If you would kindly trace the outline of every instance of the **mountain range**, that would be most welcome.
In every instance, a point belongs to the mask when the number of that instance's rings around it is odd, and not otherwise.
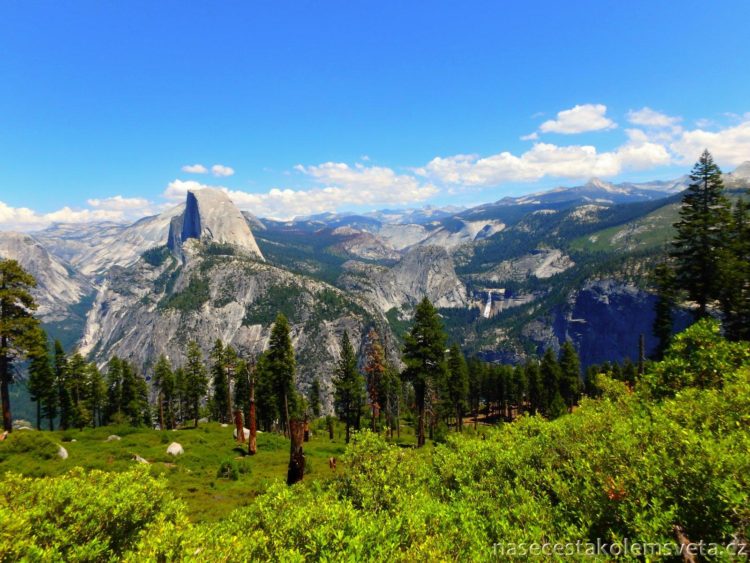
[[[379,211],[361,214],[329,213],[283,221],[261,218],[239,210],[224,192],[208,188],[187,193],[185,202],[129,225],[113,223],[57,224],[35,233],[0,232],[0,257],[16,259],[37,278],[38,313],[50,334],[102,364],[115,354],[133,361],[148,374],[161,353],[180,364],[188,341],[196,339],[206,354],[217,338],[234,345],[242,354],[253,356],[265,348],[276,312],[283,312],[290,320],[299,366],[298,384],[303,391],[317,378],[324,391],[331,389],[332,366],[338,356],[340,336],[347,330],[356,348],[363,348],[369,328],[377,328],[394,363],[398,363],[400,341],[416,304],[425,295],[437,305],[452,339],[461,343],[467,353],[512,363],[572,339],[585,365],[636,356],[639,335],[644,333],[649,349],[656,345],[651,335],[654,299],[648,284],[649,267],[669,242],[687,177],[671,181],[611,184],[595,178],[581,186],[555,189],[469,208],[433,208]],[[724,177],[731,196],[742,193],[750,186],[750,161]]]

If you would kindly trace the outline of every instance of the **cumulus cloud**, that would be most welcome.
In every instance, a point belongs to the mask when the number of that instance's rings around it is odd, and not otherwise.
[[[644,107],[638,110],[632,110],[628,112],[627,117],[628,121],[632,124],[645,127],[664,128],[671,128],[676,126],[680,123],[681,118],[668,115],[654,110],[648,107]]]
[[[690,164],[696,160],[704,149],[708,149],[712,154],[717,162],[725,166],[736,166],[750,159],[750,119],[739,124],[714,131],[709,131],[701,128],[680,132],[670,144],[670,149],[678,156],[680,164]]]
[[[527,182],[540,180],[546,177],[575,178],[586,178],[594,176],[614,176],[625,170],[640,170],[670,163],[670,155],[664,147],[645,138],[633,138],[614,151],[598,152],[594,146],[584,145],[560,146],[548,143],[535,143],[533,147],[520,155],[504,152],[486,157],[475,155],[459,155],[435,158],[422,168],[417,169],[418,174],[450,184],[461,184],[469,186],[495,186],[508,182]]]
[[[606,117],[607,106],[603,104],[584,104],[582,105],[577,105],[570,109],[558,112],[556,119],[546,121],[539,127],[539,131],[543,133],[551,133],[572,134],[611,129],[617,126],[612,120]]]
[[[216,164],[211,167],[211,171],[214,176],[219,177],[225,177],[232,176],[236,171],[231,167],[219,164]]]
[[[67,206],[55,211],[47,213],[39,213],[31,209],[23,207],[19,208],[11,207],[0,200],[0,229],[5,230],[30,231],[42,229],[54,223],[86,223],[104,221],[121,221],[126,218],[123,211],[107,209],[73,209]]]
[[[182,167],[182,171],[187,173],[198,174],[204,174],[208,172],[208,169],[202,164],[197,163],[190,165],[186,165]]]
[[[87,203],[91,208],[115,211],[142,211],[146,212],[150,207],[150,203],[147,199],[137,197],[131,198],[127,198],[119,195],[101,199],[88,199]]]
[[[223,186],[203,184],[192,180],[175,180],[169,183],[163,196],[173,202],[182,201],[188,191],[210,188],[223,190],[241,208],[262,216],[287,219],[297,216],[336,210],[348,206],[400,205],[424,201],[437,193],[437,188],[429,183],[423,183],[413,176],[397,174],[390,168],[330,162],[315,166],[296,165],[295,169],[313,179],[320,187],[305,189],[275,188],[263,193],[254,193],[231,189]]]
[[[537,132],[533,132],[531,133],[520,137],[520,139],[524,141],[536,140],[540,137],[539,136]]]

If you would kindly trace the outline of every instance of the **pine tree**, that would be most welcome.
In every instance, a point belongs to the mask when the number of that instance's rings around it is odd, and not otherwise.
[[[720,270],[720,254],[726,243],[726,237],[731,218],[729,202],[724,195],[724,188],[720,170],[708,151],[704,151],[690,174],[691,182],[683,197],[679,223],[674,224],[677,232],[673,245],[672,255],[675,260],[675,269],[677,286],[685,290],[689,299],[698,304],[697,314],[699,318],[707,316],[707,305],[720,297],[720,280],[717,274]]]
[[[720,275],[720,300],[727,337],[734,340],[750,340],[750,212],[744,200],[740,199],[734,207],[731,226],[728,237],[727,244],[720,257],[721,268]]]
[[[428,387],[437,385],[443,378],[446,370],[445,363],[445,354],[446,338],[441,321],[436,310],[430,301],[426,297],[417,305],[413,325],[410,332],[406,334],[403,358],[406,365],[404,375],[407,380],[411,382],[415,392],[415,397],[418,414],[417,447],[425,445],[425,410]]]
[[[60,427],[63,431],[69,428],[73,416],[72,409],[72,401],[68,381],[68,360],[60,341],[56,340],[54,344],[54,365],[55,379],[58,395],[58,403],[60,419]]]
[[[478,422],[478,416],[482,394],[482,390],[485,374],[485,367],[483,362],[477,358],[471,358],[468,362],[468,395],[470,408],[473,416],[475,429],[477,428]]]
[[[532,414],[536,414],[542,411],[545,406],[543,382],[538,361],[534,359],[529,361],[525,364],[524,369],[527,381],[530,410]]]
[[[37,285],[35,279],[23,269],[16,260],[0,260],[0,403],[2,407],[3,425],[5,431],[12,432],[12,418],[9,387],[13,382],[14,364],[25,357],[29,351],[30,337],[39,324],[32,314],[37,306],[29,291]]]
[[[578,402],[578,398],[581,392],[581,369],[579,357],[574,347],[570,341],[566,341],[561,348],[559,359],[559,364],[561,373],[560,384],[560,393],[569,411]]]
[[[564,413],[565,408],[565,404],[560,391],[560,381],[562,377],[562,373],[556,357],[552,349],[548,348],[543,357],[540,366],[540,374],[543,387],[543,409],[546,415],[550,418],[555,418],[561,414],[560,404]]]
[[[54,374],[50,362],[47,335],[41,327],[37,327],[30,334],[28,357],[29,361],[28,374],[28,387],[32,400],[36,403],[37,415],[37,429],[41,430],[41,418],[48,418],[51,430],[53,430],[54,419],[56,415],[57,395],[54,383]]]
[[[358,372],[356,355],[352,346],[347,331],[342,334],[340,359],[337,363],[333,378],[335,407],[338,415],[344,421],[346,428],[346,443],[349,443],[351,428],[359,428],[360,415],[364,401],[365,382],[363,376]]]
[[[228,423],[232,421],[228,417],[228,406],[230,403],[227,367],[224,345],[221,340],[217,339],[210,354],[212,363],[211,369],[213,388],[214,410],[213,415],[219,422]]]
[[[269,342],[269,347],[266,353],[266,369],[270,372],[274,387],[275,395],[278,401],[278,411],[282,415],[285,432],[288,432],[291,413],[296,413],[300,405],[295,389],[296,365],[294,350],[291,341],[289,324],[285,316],[280,313],[277,317],[273,326]]]
[[[466,403],[469,391],[469,381],[468,368],[463,354],[458,344],[453,344],[450,349],[448,363],[447,393],[456,419],[456,429],[459,433],[463,428],[463,412],[466,407]]]
[[[187,410],[186,417],[194,419],[194,425],[197,429],[200,416],[200,403],[205,397],[208,386],[208,378],[204,362],[203,355],[197,342],[192,341],[188,343],[187,356],[187,361],[184,367],[184,384],[185,402]]]
[[[103,378],[96,364],[92,362],[88,364],[87,385],[88,383],[86,406],[91,415],[91,422],[94,427],[103,425],[103,421],[106,397],[106,386]]]
[[[175,415],[174,411],[175,393],[176,381],[169,360],[162,354],[158,360],[154,369],[154,386],[157,392],[157,406],[159,414],[159,423],[161,429],[175,429]]]
[[[70,398],[70,414],[68,422],[70,426],[81,429],[89,425],[91,421],[91,414],[88,409],[86,403],[88,388],[88,382],[89,368],[83,356],[79,353],[75,353],[68,361],[66,382],[67,392]]]
[[[311,383],[308,400],[313,417],[319,418],[321,414],[321,392],[319,380],[315,377]]]

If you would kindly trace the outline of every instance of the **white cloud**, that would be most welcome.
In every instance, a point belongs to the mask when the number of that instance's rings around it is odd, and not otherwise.
[[[527,182],[540,180],[546,177],[579,178],[615,176],[625,170],[640,170],[670,163],[670,156],[665,147],[634,135],[629,141],[614,151],[599,153],[594,146],[586,145],[561,146],[547,143],[535,143],[533,147],[520,155],[504,152],[486,157],[475,155],[457,155],[443,158],[438,157],[429,162],[426,166],[417,170],[418,174],[451,184],[461,184],[469,186],[495,186],[508,182]]]
[[[422,183],[414,176],[397,174],[389,168],[328,162],[317,166],[296,165],[295,169],[314,179],[321,187],[302,190],[274,188],[264,193],[253,193],[231,189],[221,186],[213,186],[190,180],[175,180],[168,185],[163,196],[172,201],[181,201],[189,190],[209,188],[222,189],[241,208],[262,216],[288,219],[297,216],[337,210],[346,206],[400,205],[424,201],[437,193],[437,188],[429,183]]]
[[[202,164],[197,163],[192,165],[186,165],[182,167],[182,171],[187,173],[200,174],[204,174],[208,172],[208,169]]]
[[[527,141],[534,140],[538,140],[539,136],[537,132],[533,132],[531,133],[520,137],[520,140]]]
[[[605,115],[607,110],[606,105],[600,104],[583,104],[557,113],[557,119],[545,121],[539,128],[539,132],[549,133],[574,134],[593,131],[604,130],[615,128],[616,124]]]
[[[211,171],[214,176],[219,177],[226,177],[231,176],[235,173],[234,169],[228,166],[223,165],[219,164],[216,164],[211,167]]]
[[[98,209],[117,211],[143,211],[145,214],[150,207],[150,203],[147,199],[138,197],[132,198],[126,198],[120,195],[114,196],[102,199],[88,199],[87,204],[91,207]]]
[[[104,209],[86,209],[76,210],[66,206],[58,210],[47,213],[40,213],[28,208],[14,208],[0,201],[0,229],[5,230],[30,231],[42,229],[54,223],[85,223],[101,221],[120,221],[124,219],[123,211]]]
[[[681,163],[686,165],[696,161],[704,149],[708,149],[718,163],[724,166],[736,166],[750,159],[750,119],[739,124],[715,131],[708,131],[700,128],[681,132],[670,145],[670,149],[678,156]]]
[[[681,118],[668,115],[654,110],[648,107],[644,107],[638,110],[630,110],[627,115],[628,121],[632,124],[646,127],[659,128],[672,128],[678,126]]]

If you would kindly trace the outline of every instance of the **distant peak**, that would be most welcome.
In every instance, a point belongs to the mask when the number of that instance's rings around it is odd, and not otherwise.
[[[596,177],[592,177],[586,184],[587,187],[592,187],[606,190],[610,191],[609,190],[615,186],[611,183]]]
[[[738,178],[746,179],[750,179],[750,161],[745,161],[738,166],[734,171],[732,175]]]

